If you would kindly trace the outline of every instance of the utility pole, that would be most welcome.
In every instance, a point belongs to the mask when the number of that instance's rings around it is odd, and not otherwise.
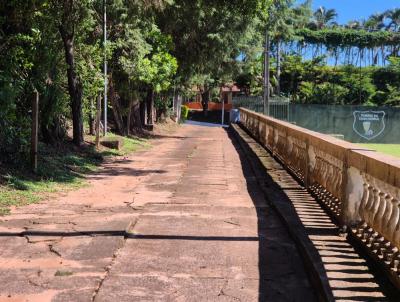
[[[225,112],[225,107],[224,109],[225,103],[225,99],[224,101],[222,90],[223,89],[221,86],[220,90],[221,88],[220,96],[222,103],[222,108],[221,121],[222,119],[221,123],[223,127],[224,126]],[[232,92],[232,87],[231,90]]]
[[[96,105],[96,120],[95,124],[96,134],[95,143],[97,151],[98,150],[100,146],[100,129],[101,111],[101,93],[99,93],[97,98]]]
[[[269,115],[269,92],[270,88],[269,79],[270,70],[269,65],[269,37],[268,28],[267,26],[265,33],[265,37],[264,58],[264,91],[263,106],[263,110],[265,115]]]
[[[103,0],[103,6],[104,18],[103,23],[104,43],[103,48],[104,46],[104,136],[106,136],[107,132],[107,108],[108,100],[107,93],[108,89],[107,66],[107,46],[106,48],[107,40],[107,10],[106,6],[107,6],[106,0]]]

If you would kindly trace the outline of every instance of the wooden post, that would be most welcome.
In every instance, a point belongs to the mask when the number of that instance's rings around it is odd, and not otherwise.
[[[97,149],[99,148],[100,144],[100,128],[101,110],[101,94],[99,93],[97,100],[96,108],[97,106],[96,115],[96,126],[95,124],[96,131],[96,135],[95,144]]]
[[[37,90],[35,88],[34,92],[34,96],[32,100],[32,118],[31,139],[31,167],[33,172],[36,173],[37,171],[38,159],[37,161],[38,153],[38,126],[39,118],[38,120],[39,110],[39,94]]]

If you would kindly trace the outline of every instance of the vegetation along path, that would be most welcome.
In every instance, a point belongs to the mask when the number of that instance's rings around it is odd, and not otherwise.
[[[124,160],[108,163],[91,178],[91,186],[67,194],[59,199],[18,208],[0,219],[0,301],[246,301],[316,301],[320,291],[308,277],[306,267],[295,243],[277,212],[267,203],[255,169],[249,162],[236,139],[225,129],[187,125],[180,128],[174,135],[160,138],[155,148],[138,153]],[[344,272],[335,274],[334,278],[349,282],[348,275]],[[372,286],[373,292],[369,291],[370,296],[383,297],[372,293],[380,290]],[[365,278],[373,278],[366,271]],[[340,249],[342,243],[338,243],[336,249]]]

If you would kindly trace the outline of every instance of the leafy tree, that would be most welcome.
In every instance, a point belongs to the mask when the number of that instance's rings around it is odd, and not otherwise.
[[[55,18],[56,22],[63,44],[65,55],[65,59],[67,66],[68,91],[71,99],[71,106],[73,126],[73,140],[75,144],[79,146],[83,143],[83,119],[82,102],[84,90],[82,79],[82,75],[78,74],[76,55],[76,46],[78,38],[84,39],[88,32],[93,31],[94,27],[93,11],[91,8],[94,0],[85,0],[81,1],[73,0],[67,0],[57,1],[53,0],[51,3],[51,11]]]
[[[36,51],[36,46],[42,37],[37,27],[38,20],[35,15],[30,12],[36,8],[33,2],[13,1],[0,2],[0,37],[0,148],[0,152],[5,160],[16,160],[23,156],[28,150],[30,122],[29,111],[35,85],[38,81],[35,79],[35,75],[39,75],[34,65],[37,60]]]
[[[109,39],[110,57],[110,72],[109,76],[110,88],[110,99],[117,127],[121,133],[129,133],[131,128],[139,128],[146,122],[145,111],[145,106],[147,102],[147,121],[152,124],[153,118],[152,114],[153,110],[155,93],[161,93],[168,90],[177,67],[175,58],[170,54],[170,50],[173,46],[171,38],[160,31],[154,20],[155,11],[165,8],[166,2],[142,3],[127,3],[120,1],[115,1],[109,9],[109,26],[110,35]]]
[[[239,43],[254,18],[263,13],[271,1],[264,0],[244,1],[234,1],[220,0],[216,1],[206,0],[198,0],[192,1],[176,0],[173,4],[167,7],[158,17],[161,30],[171,36],[175,46],[172,54],[178,59],[178,77],[181,86],[189,87],[194,84],[198,86],[202,94],[205,109],[206,109],[212,87],[220,85],[228,79],[232,78],[232,74],[236,69],[236,58],[240,55]]]

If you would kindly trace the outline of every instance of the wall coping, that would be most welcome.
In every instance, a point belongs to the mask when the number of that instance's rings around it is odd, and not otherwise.
[[[275,128],[305,141],[308,141],[310,146],[318,146],[319,149],[341,160],[347,160],[346,165],[353,167],[369,175],[393,186],[400,188],[400,158],[380,153],[375,150],[361,147],[355,144],[332,137],[328,135],[309,130],[293,124],[270,117],[264,115],[241,107],[239,110]]]

